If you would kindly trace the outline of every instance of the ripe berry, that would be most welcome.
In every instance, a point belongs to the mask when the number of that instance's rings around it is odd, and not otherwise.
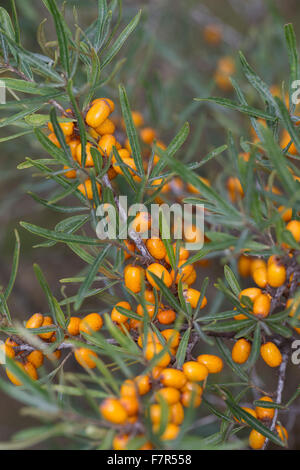
[[[188,288],[183,291],[183,294],[186,301],[189,302],[192,308],[196,308],[201,295],[201,292],[197,290],[192,288]],[[207,304],[207,298],[204,296],[201,303],[200,309],[204,308]]]
[[[146,245],[149,252],[154,258],[160,260],[166,257],[166,250],[163,241],[159,238],[151,238],[146,241]]]
[[[161,440],[166,441],[172,440],[176,439],[179,433],[179,429],[180,430],[178,426],[172,423],[169,423],[166,428],[162,435],[160,436]]]
[[[150,145],[154,140],[156,136],[156,135],[155,131],[151,128],[149,127],[147,127],[140,130],[140,135],[143,142]]]
[[[60,123],[59,125],[64,135],[69,137],[73,134],[74,130],[74,123],[72,122],[62,122],[64,123]],[[53,133],[54,131],[53,126],[51,122],[49,122],[48,125],[49,130]]]
[[[277,367],[281,364],[282,360],[282,356],[280,351],[277,346],[273,343],[271,342],[267,342],[261,346],[260,352],[263,359],[266,363],[268,365],[271,367]]]
[[[137,414],[139,409],[139,405],[138,401],[136,397],[128,396],[122,396],[120,399],[120,403],[124,408],[126,411],[128,416],[133,416]]]
[[[105,157],[109,157],[113,150],[113,148],[116,144],[116,140],[114,136],[109,134],[107,134],[102,136],[98,143],[98,147],[100,151],[101,154],[107,156]]]
[[[160,404],[155,403],[150,406],[150,418],[152,423],[160,425],[161,421],[162,412],[162,408]],[[171,410],[169,407],[168,412],[168,420],[170,420],[171,416]],[[171,406],[174,406],[178,404],[175,404]]]
[[[94,197],[93,192],[92,181],[89,179],[83,183],[79,185],[78,185],[77,189],[86,197],[90,200],[93,200]],[[101,187],[99,183],[97,182],[96,181],[96,186],[99,196],[101,196]]]
[[[276,263],[273,263],[268,266],[267,270],[267,274],[268,284],[272,287],[279,287],[285,283],[286,279],[286,270],[284,266]]]
[[[73,336],[75,336],[79,335],[80,331],[79,328],[81,320],[79,317],[70,317],[69,323],[67,329],[68,333]]]
[[[142,280],[143,277],[144,273],[144,269],[138,266],[128,265],[124,270],[124,279],[126,287],[130,290],[135,293],[141,292]]]
[[[243,407],[241,408],[252,416],[257,419],[257,416],[256,411],[248,407]],[[246,424],[246,421],[243,419],[240,420],[234,416],[235,421],[237,421],[239,423]]]
[[[179,251],[179,261],[183,260],[187,260],[189,256],[189,251],[182,246],[180,246]],[[176,242],[172,244],[173,248],[173,249],[175,257],[176,259]],[[165,260],[168,264],[170,264],[170,261],[168,256],[166,253]]]
[[[134,380],[137,386],[139,395],[143,395],[147,394],[150,390],[151,389],[151,385],[150,380],[148,375],[139,375],[141,376],[137,376]]]
[[[54,325],[53,322],[52,318],[49,316],[45,316],[43,320],[42,327],[48,327]],[[41,339],[48,340],[54,335],[54,331],[50,332],[39,334],[39,336]]]
[[[260,450],[263,446],[266,438],[262,434],[257,431],[253,429],[250,433],[249,438],[249,445],[252,449],[256,450]]]
[[[107,118],[101,125],[96,128],[97,135],[98,134],[102,135],[109,134],[113,134],[115,131],[115,125],[111,119]]]
[[[251,261],[252,261],[251,257],[243,255],[242,254],[239,258],[238,263],[238,268],[239,274],[243,277],[249,277],[251,272],[250,270],[251,266]]]
[[[114,450],[126,450],[126,447],[129,441],[129,437],[128,434],[119,434],[115,436],[112,443],[112,446]]]
[[[39,328],[42,326],[44,319],[43,315],[39,313],[36,313],[29,318],[26,324],[26,328]]]
[[[32,363],[28,361],[25,365],[19,362],[14,363],[33,380],[37,380],[38,379],[38,375],[36,369]],[[6,372],[7,376],[12,383],[17,386],[21,386],[23,385],[22,381],[15,376],[9,369],[6,369]]]
[[[157,315],[157,318],[160,323],[166,325],[168,325],[174,322],[176,318],[176,314],[174,310],[170,309],[159,309],[159,311]]]
[[[181,425],[184,419],[184,410],[182,404],[179,402],[170,406],[171,416],[171,422],[176,425]]]
[[[148,343],[146,347],[145,354],[145,358],[149,361],[151,360],[160,353],[165,348],[159,343]],[[171,357],[168,352],[166,352],[157,360],[155,365],[161,367],[167,367],[171,361]]]
[[[284,442],[288,440],[288,433],[285,427],[278,425],[276,425],[275,429],[280,439]]]
[[[183,405],[183,406],[188,408],[189,407],[196,408],[200,406],[202,401],[201,395],[196,393],[195,392],[190,390],[187,390],[183,392],[181,396],[181,402]]]
[[[258,419],[263,420],[272,420],[274,416],[275,412],[275,409],[273,408],[266,408],[258,406],[257,405],[255,409]],[[261,396],[260,400],[265,401],[271,402],[272,404],[273,400],[270,397],[266,396],[262,397]]]
[[[126,411],[124,407],[117,398],[108,398],[104,400],[100,406],[100,410],[102,415],[104,419],[115,424],[124,424],[126,421],[128,416]]]
[[[161,383],[165,386],[168,387],[173,387],[179,389],[180,389],[184,386],[187,381],[185,374],[181,371],[177,369],[169,368],[162,370],[162,372],[160,378]]]
[[[300,241],[300,221],[296,220],[291,220],[288,224],[287,223],[286,230],[290,231],[294,238],[297,243],[299,243]]]
[[[161,332],[163,337],[165,338],[170,348],[177,348],[179,344],[180,340],[180,334],[177,330],[171,329],[166,329]]]
[[[122,302],[118,302],[113,309],[111,313],[111,320],[117,323],[125,323],[128,319],[129,318],[125,315],[119,312],[116,307],[121,307],[128,310],[131,310],[131,306],[130,306],[129,302],[123,301]]]
[[[241,337],[235,344],[232,350],[232,358],[235,363],[241,364],[245,363],[248,359],[250,355],[251,351],[251,343],[245,339]]]
[[[95,128],[99,127],[108,117],[111,113],[113,109],[111,107],[110,103],[105,99],[100,99],[99,101],[97,100],[91,107],[87,113],[86,118],[86,122],[90,127]]]
[[[156,289],[160,290],[154,279],[151,275],[150,273],[152,273],[162,280],[167,287],[170,287],[172,283],[172,279],[170,274],[165,267],[158,263],[154,263],[150,265],[149,265],[146,271],[146,276],[148,281],[152,286],[158,288]]]
[[[209,371],[205,365],[195,361],[189,361],[183,364],[183,371],[187,379],[192,382],[196,382],[205,380],[208,375]]]
[[[202,354],[197,357],[197,361],[204,365],[205,365],[208,370],[209,373],[220,373],[223,368],[223,362],[221,358],[217,356],[208,354]]]
[[[260,294],[255,300],[253,306],[253,314],[261,318],[264,318],[268,316],[270,311],[271,303],[271,296],[268,294]]]
[[[161,398],[166,401],[169,405],[172,405],[180,401],[180,394],[179,390],[173,387],[165,387],[158,390],[155,395],[156,400],[160,400],[158,399]]]
[[[34,350],[27,356],[27,360],[36,368],[38,368],[42,366],[43,364],[44,357],[42,352],[38,350]]]
[[[93,358],[97,358],[97,354],[93,351],[87,348],[85,348],[81,347],[81,348],[76,349],[74,354],[77,361],[82,367],[85,367],[89,369],[92,369],[96,367],[96,364]]]
[[[91,334],[98,331],[102,328],[103,324],[103,321],[101,316],[97,313],[91,313],[83,318],[80,323],[79,328],[80,332],[83,333],[87,334]]]
[[[267,284],[267,269],[266,264],[265,266],[258,268],[254,270],[252,276],[254,281],[260,288],[264,288]]]

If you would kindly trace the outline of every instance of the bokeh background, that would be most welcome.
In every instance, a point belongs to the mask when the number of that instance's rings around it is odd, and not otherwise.
[[[258,102],[255,94],[245,80],[239,67],[237,53],[242,50],[251,64],[269,85],[281,86],[283,82],[288,83],[288,60],[284,42],[283,25],[292,21],[300,42],[300,3],[296,0],[183,0],[151,0],[147,1],[123,0],[123,25],[127,24],[140,8],[144,12],[139,26],[119,55],[127,59],[107,91],[113,98],[117,98],[117,84],[123,81],[129,94],[132,107],[143,112],[146,122],[157,130],[160,138],[167,142],[187,119],[191,125],[191,136],[180,158],[186,161],[197,161],[213,148],[223,144],[226,139],[226,130],[229,126],[235,137],[249,138],[249,123],[243,116],[192,100],[196,97],[215,96],[233,97],[233,91],[220,88],[215,79],[219,60],[228,56],[235,62],[235,77],[252,104]],[[30,190],[45,197],[54,191],[53,183],[41,179],[30,170],[16,170],[17,165],[27,157],[41,157],[41,149],[31,137],[24,137],[18,140],[0,144],[0,285],[6,285],[10,274],[11,257],[14,243],[13,230],[18,227],[20,220],[26,220],[38,225],[52,227],[59,221],[60,217],[36,204],[26,193]],[[36,261],[45,273],[55,295],[61,297],[62,286],[58,279],[75,275],[82,267],[81,262],[61,244],[49,249],[32,248],[41,241],[20,228],[22,251],[20,269],[14,291],[9,304],[14,317],[23,320],[34,312],[47,310],[46,301],[34,275],[32,265]],[[21,24],[22,40],[26,48],[39,52],[36,36],[37,25],[48,16],[42,0],[16,0]],[[15,432],[35,422],[20,414],[20,405],[1,393],[0,406],[0,441],[5,441]],[[75,1],[67,0],[66,5],[66,16],[72,24],[72,8],[77,7],[80,25],[85,27],[96,18],[96,0]],[[207,177],[223,192],[219,174],[230,174],[230,164],[226,155],[214,160],[201,175]],[[297,422],[298,414],[296,409],[284,423],[287,428],[294,428],[289,440],[291,448],[300,449],[300,426]],[[292,366],[288,379],[287,395],[294,389],[300,378],[299,368]],[[222,273],[222,268],[212,263],[205,273],[214,278]],[[50,41],[53,36],[53,24],[48,19],[45,29]],[[16,129],[6,128],[0,132],[0,138]],[[10,10],[9,1],[2,0],[0,5]]]

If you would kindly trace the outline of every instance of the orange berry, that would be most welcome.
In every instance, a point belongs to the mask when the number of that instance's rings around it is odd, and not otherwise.
[[[140,135],[143,142],[150,145],[154,140],[156,136],[156,135],[155,131],[151,128],[149,127],[147,127],[140,130]]]
[[[184,410],[182,404],[179,402],[170,406],[171,416],[171,422],[176,425],[181,425],[184,419]]]
[[[197,357],[197,361],[205,365],[208,370],[209,373],[220,373],[223,368],[223,362],[221,358],[215,355],[206,354],[202,354]]]
[[[151,385],[150,380],[148,375],[138,375],[134,380],[137,386],[139,395],[143,395],[147,394],[150,390],[151,389]]]
[[[80,184],[77,188],[82,194],[90,200],[93,200],[94,197],[93,192],[92,181],[89,179],[84,182],[85,183]],[[99,196],[101,196],[101,187],[99,183],[97,182],[96,181],[96,186]]]
[[[180,334],[177,330],[171,329],[166,329],[161,332],[162,335],[166,340],[170,348],[177,348],[179,344],[180,340]]]
[[[43,320],[42,327],[49,327],[53,325],[54,325],[52,318],[49,316],[45,316]],[[39,337],[42,339],[49,340],[54,335],[54,331],[50,332],[39,334]]]
[[[101,316],[97,313],[93,313],[86,315],[81,321],[79,327],[80,332],[83,333],[87,334],[91,334],[98,331],[102,328],[103,324],[103,321]]]
[[[108,101],[104,99],[99,99],[99,101],[95,102],[91,107],[87,113],[86,118],[86,122],[90,127],[94,128],[98,128],[108,117],[111,114],[112,110],[110,105]]]
[[[235,363],[241,364],[245,363],[248,359],[250,355],[251,351],[251,343],[242,337],[241,339],[237,340],[232,350],[232,358]]]
[[[101,135],[112,134],[115,132],[115,125],[111,119],[107,118],[101,125],[96,128],[96,132]]]
[[[271,296],[268,294],[260,294],[255,300],[253,306],[253,314],[261,318],[264,318],[268,316],[270,311],[271,303]]]
[[[81,348],[76,349],[74,354],[77,361],[82,367],[85,367],[89,369],[92,369],[96,367],[96,364],[93,358],[97,358],[97,354],[93,351],[87,348],[85,348],[81,347]]]
[[[133,241],[129,240],[124,240],[124,243],[129,251],[133,254],[131,255],[126,251],[124,249],[124,256],[125,260],[129,259],[130,257],[134,255],[135,249],[135,243]]]
[[[38,350],[34,350],[27,356],[27,360],[36,368],[38,368],[42,366],[43,364],[44,357],[42,352]]]
[[[139,409],[139,406],[138,401],[135,397],[129,396],[123,396],[120,398],[120,402],[126,411],[128,416],[133,416],[137,414]]]
[[[148,343],[146,347],[145,354],[145,358],[149,361],[150,361],[161,352],[164,348],[160,343]],[[156,362],[155,366],[156,365],[160,367],[167,367],[171,361],[171,357],[169,353],[165,352]]]
[[[219,25],[215,24],[209,24],[204,27],[203,33],[204,39],[208,44],[215,46],[217,45],[221,42],[222,36],[222,31]]]
[[[261,289],[257,288],[248,288],[243,290],[242,290],[239,295],[239,299],[241,299],[243,297],[248,297],[252,302],[253,304],[256,299],[261,293]],[[244,308],[246,306],[242,304],[241,304]]]
[[[104,419],[115,424],[124,424],[126,421],[128,416],[126,410],[119,400],[115,398],[108,398],[104,400],[100,406],[100,410],[102,415]]]
[[[151,303],[155,303],[155,296],[152,290],[148,289],[147,288],[144,292],[144,297],[147,302]]]
[[[91,148],[96,148],[94,145],[89,142],[86,145],[86,153],[85,168],[94,167],[94,161],[91,152]],[[81,143],[79,143],[76,148],[76,159],[80,166],[81,165],[82,167],[82,147]]]
[[[291,221],[292,217],[292,208],[287,208],[281,205],[281,206],[278,207],[278,211],[281,215],[282,219],[286,222],[287,222]]]
[[[39,328],[42,326],[44,319],[43,315],[39,313],[36,313],[30,317],[26,324],[26,328],[30,328],[28,329],[35,328]]]
[[[181,403],[182,403],[184,407],[189,407],[196,408],[200,406],[202,401],[201,395],[196,393],[195,392],[190,390],[187,390],[183,392],[181,396]]]
[[[170,287],[172,283],[172,279],[170,274],[164,266],[158,263],[151,263],[153,264],[149,265],[146,271],[146,276],[148,281],[152,286],[158,288],[156,289],[160,290],[154,279],[151,275],[150,273],[152,273],[162,280],[167,287]]]
[[[172,440],[176,439],[179,433],[179,427],[176,425],[172,423],[169,423],[166,428],[162,435],[160,436],[161,440],[166,441]]]
[[[257,418],[261,420],[272,420],[274,416],[275,412],[275,409],[273,408],[266,408],[258,406],[257,405],[255,409],[257,417]],[[266,396],[262,397],[261,396],[260,400],[265,401],[271,402],[272,404],[273,400],[270,397]]]
[[[285,427],[278,425],[276,425],[275,429],[280,439],[284,442],[288,440],[288,433]]]
[[[67,329],[68,333],[73,336],[75,336],[79,335],[80,331],[79,328],[81,320],[79,317],[70,317],[69,323]]]
[[[139,267],[139,266],[127,265],[125,269],[124,270],[124,276],[125,286],[130,290],[135,293],[137,293],[141,291],[142,284],[142,280],[144,273],[144,272],[143,268]]]
[[[262,434],[257,431],[253,429],[250,433],[249,438],[249,445],[252,449],[256,450],[260,450],[263,446],[266,438]]]
[[[290,231],[294,238],[297,243],[299,243],[300,241],[300,221],[296,220],[291,220],[288,224],[287,223],[286,230]]]
[[[119,434],[115,436],[112,443],[112,446],[114,450],[125,450],[129,440],[129,438],[128,434]]]
[[[252,276],[254,281],[259,287],[264,288],[267,284],[267,270],[266,266],[262,267],[261,267],[254,270]]]
[[[189,361],[183,364],[183,371],[187,379],[192,382],[196,382],[205,380],[207,377],[209,372],[206,366],[205,365],[195,361]]]
[[[64,135],[64,136],[68,137],[72,136],[72,135],[74,131],[74,123],[72,122],[62,122],[64,123],[59,123],[59,125]],[[49,122],[48,125],[49,130],[53,133],[54,131],[53,126],[51,122]]]
[[[151,238],[146,241],[146,243],[147,249],[154,258],[160,260],[166,257],[166,250],[163,241],[159,238]]]
[[[4,354],[4,361],[2,362],[5,362],[5,357],[8,357],[12,359],[15,357],[15,352],[12,346],[11,346],[5,342],[5,344],[1,344],[0,349],[2,351],[1,358]]]
[[[235,202],[239,199],[244,197],[244,192],[241,184],[239,179],[236,177],[230,177],[227,181],[227,187],[231,201],[234,202]]]
[[[186,301],[190,304],[192,308],[196,308],[201,295],[201,292],[197,290],[192,288],[188,288],[183,291],[183,294]],[[200,309],[204,308],[207,304],[207,298],[204,296],[201,303]]]
[[[174,322],[176,318],[176,314],[174,310],[170,309],[162,310],[164,309],[159,309],[157,316],[158,321],[162,324],[164,325],[168,325]]]
[[[242,254],[239,258],[238,263],[238,268],[239,274],[243,277],[249,277],[251,272],[251,257],[243,255]]]
[[[147,311],[150,318],[152,318],[155,312],[155,305],[146,305],[146,311]],[[142,305],[143,304],[138,304],[136,312],[142,317],[144,317],[145,313],[144,308]]]
[[[180,246],[178,255],[180,261],[183,260],[187,260],[189,256],[189,251],[182,246]],[[173,248],[173,249],[175,257],[176,257],[176,242],[172,244]],[[165,260],[168,264],[170,264],[170,261],[168,256],[166,253]]]
[[[276,263],[273,263],[268,266],[267,273],[268,284],[272,287],[279,287],[285,283],[286,279],[286,270],[284,266]]]
[[[251,275],[253,276],[254,271],[261,268],[266,268],[266,263],[263,259],[259,258],[255,258],[251,260],[251,268],[250,266]]]
[[[219,72],[220,72],[227,75],[232,75],[235,71],[236,69],[234,60],[229,56],[224,56],[218,60],[218,65],[217,65]]]
[[[128,310],[131,310],[131,305],[128,303],[130,302],[122,301],[116,304],[111,313],[111,320],[117,323],[125,323],[128,319],[129,318],[125,315],[119,312],[116,307],[121,307]]]
[[[150,406],[150,418],[152,423],[155,424],[160,424],[161,421],[162,409],[161,405],[155,403]],[[169,414],[168,421],[171,417],[171,411],[169,408],[168,412],[168,416]]]
[[[257,416],[256,411],[248,407],[243,407],[241,408],[252,416],[257,419]],[[235,417],[234,416],[235,421],[241,423],[246,424],[246,421],[243,419],[240,420]]]
[[[61,148],[61,146],[55,134],[53,133],[51,133],[48,137],[48,138],[53,144],[59,148]]]
[[[179,390],[173,387],[165,387],[160,389],[155,393],[155,397],[157,401],[161,398],[166,401],[169,405],[172,405],[180,401],[180,394]]]
[[[151,375],[154,380],[158,380],[162,372],[163,368],[163,367],[156,366],[154,367],[153,367],[151,371]]]
[[[120,390],[120,393],[121,397],[127,396],[135,398],[137,395],[138,388],[136,383],[132,380],[128,379],[122,383]]]
[[[19,362],[16,362],[16,365],[28,375],[32,380],[36,380],[38,379],[38,375],[36,369],[32,363],[28,362],[25,365]],[[7,376],[12,383],[17,386],[21,386],[24,384],[8,369],[6,369],[6,372]]]
[[[177,369],[169,368],[162,370],[162,372],[160,378],[161,383],[166,387],[173,387],[179,389],[180,389],[184,386],[187,381],[185,374],[181,371]]]
[[[277,346],[273,343],[271,342],[267,342],[261,346],[260,352],[263,359],[266,363],[268,365],[271,367],[277,367],[281,364],[282,360],[282,356],[280,351]]]
[[[116,140],[114,136],[109,134],[107,134],[102,136],[98,143],[98,147],[100,151],[101,154],[106,156],[109,157],[113,150],[113,148],[116,144]]]

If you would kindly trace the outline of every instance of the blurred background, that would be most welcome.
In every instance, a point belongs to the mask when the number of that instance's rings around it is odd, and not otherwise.
[[[256,94],[243,77],[238,62],[237,52],[242,50],[250,63],[261,77],[271,86],[281,88],[283,82],[288,83],[288,63],[284,40],[283,25],[292,21],[300,41],[300,3],[296,0],[275,1],[267,0],[152,0],[146,1],[124,0],[122,26],[126,25],[139,9],[143,11],[141,23],[118,55],[126,60],[114,80],[106,90],[107,96],[117,99],[117,83],[124,82],[133,108],[142,111],[146,122],[157,130],[159,137],[167,143],[186,120],[190,121],[191,133],[180,159],[187,162],[199,160],[212,149],[226,142],[226,130],[229,126],[235,137],[242,136],[245,140],[249,139],[249,121],[242,116],[201,102],[192,101],[195,97],[218,96],[235,98],[227,76],[233,74],[248,98],[250,104],[258,103]],[[55,190],[53,183],[41,179],[30,170],[16,170],[17,166],[27,157],[41,157],[41,149],[31,136],[1,144],[0,204],[0,285],[6,285],[9,278],[14,238],[13,231],[22,219],[41,226],[53,227],[62,218],[36,204],[26,193],[30,190],[44,197]],[[20,228],[22,251],[20,268],[14,292],[10,299],[9,305],[14,317],[23,320],[33,313],[47,310],[46,301],[34,275],[32,267],[33,262],[37,262],[45,273],[55,295],[61,298],[60,278],[74,276],[82,267],[82,263],[61,244],[49,249],[33,248],[34,244],[42,242]],[[48,14],[41,0],[16,0],[21,25],[22,41],[27,49],[40,52],[36,36],[38,25]],[[0,441],[5,441],[16,431],[30,424],[30,420],[19,414],[20,405],[6,396],[1,395],[0,406]],[[80,24],[83,29],[96,18],[97,0],[74,1],[68,0],[66,4],[66,17],[71,25],[74,21],[72,8],[76,7]],[[207,166],[201,175],[208,178],[224,193],[223,178],[230,174],[231,168],[228,157],[224,154]],[[289,440],[290,448],[300,448],[300,425],[294,426],[298,414],[292,412],[288,422],[283,423],[294,430]],[[292,391],[300,377],[299,370],[295,366],[291,369],[288,381]],[[205,273],[213,278],[222,273],[222,268],[212,263]],[[53,40],[53,24],[49,18],[45,25],[46,37]],[[4,128],[0,134],[0,138],[11,132],[18,132],[13,128]],[[2,0],[0,5],[10,10],[9,1]]]

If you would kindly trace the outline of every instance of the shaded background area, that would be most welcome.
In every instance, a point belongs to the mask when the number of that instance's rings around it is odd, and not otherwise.
[[[242,135],[245,139],[249,138],[249,124],[245,118],[193,100],[193,98],[211,95],[233,97],[232,92],[219,89],[215,84],[214,75],[219,58],[230,55],[236,62],[236,78],[252,105],[258,98],[243,77],[238,65],[237,52],[242,50],[251,64],[269,85],[280,85],[288,83],[287,55],[284,43],[283,24],[292,21],[300,41],[300,3],[295,0],[278,1],[248,0],[184,0],[153,0],[147,1],[123,0],[123,25],[127,24],[139,8],[143,10],[142,22],[119,55],[128,59],[106,91],[108,95],[117,100],[116,85],[120,82],[125,83],[133,107],[142,111],[146,122],[157,130],[160,138],[168,142],[183,123],[187,120],[191,123],[191,135],[181,158],[186,161],[197,161],[213,148],[223,144],[227,138],[225,129],[229,126],[235,136]],[[53,183],[42,180],[30,170],[15,170],[26,156],[41,157],[41,149],[31,136],[1,144],[0,162],[0,285],[6,285],[10,274],[11,257],[14,243],[13,231],[22,219],[44,227],[53,227],[62,218],[36,204],[26,193],[30,190],[44,197],[56,190]],[[36,261],[45,273],[55,296],[61,297],[62,286],[59,279],[76,275],[83,265],[65,246],[59,244],[50,249],[32,248],[41,241],[20,228],[22,247],[21,265],[14,292],[10,299],[9,305],[14,317],[23,320],[36,311],[47,311],[46,301],[33,272],[32,265]],[[28,49],[40,51],[35,36],[38,25],[48,14],[41,0],[16,0],[21,23],[22,40]],[[20,405],[1,394],[0,409],[0,442],[8,439],[15,431],[28,425],[30,420],[19,415]],[[84,27],[93,21],[96,15],[96,0],[67,1],[66,16],[72,24],[72,7],[77,7],[80,24]],[[222,178],[230,174],[231,168],[226,155],[216,159],[201,175],[209,178],[217,188],[224,192]],[[210,44],[203,38],[206,25],[218,25],[221,32],[221,40],[216,44]],[[300,376],[299,369],[294,366],[290,371],[286,393],[294,389]],[[204,273],[213,279],[222,274],[222,268],[213,262]],[[300,424],[290,438],[290,448],[300,448]],[[53,36],[53,24],[48,19],[45,30],[50,41]],[[0,131],[0,138],[16,129],[5,129]],[[2,1],[1,5],[9,10],[9,1]],[[289,420],[294,420],[298,417],[294,413]],[[260,373],[266,374],[264,367]]]

